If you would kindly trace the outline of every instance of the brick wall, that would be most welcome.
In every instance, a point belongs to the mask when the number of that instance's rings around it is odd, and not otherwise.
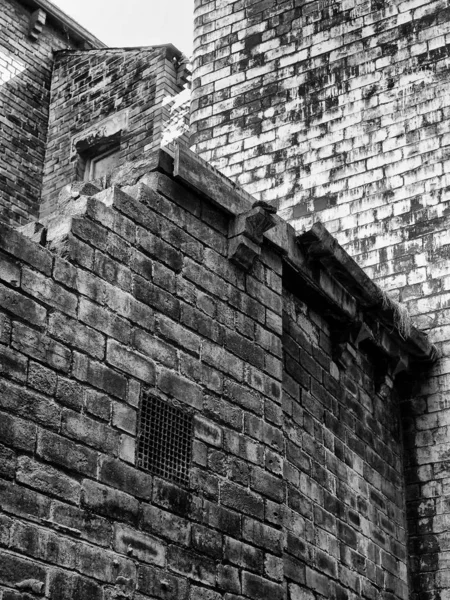
[[[287,492],[285,575],[292,598],[315,598],[311,592],[326,598],[410,598],[407,571],[407,535],[404,509],[403,476],[403,451],[399,411],[396,397],[383,389],[375,391],[373,357],[347,353],[340,371],[330,357],[331,342],[329,324],[291,295],[285,295],[284,330],[285,367],[284,398],[285,469]]]
[[[197,151],[256,197],[275,203],[299,232],[320,219],[373,279],[408,307],[416,325],[426,330],[440,349],[441,359],[426,385],[413,391],[412,400],[404,405],[408,447],[413,452],[408,468],[411,523],[415,522],[411,551],[416,593],[449,594],[446,534],[448,486],[447,454],[449,346],[449,329],[447,313],[450,268],[448,262],[448,160],[449,152],[448,47],[450,23],[447,7],[438,2],[415,0],[408,2],[280,2],[270,0],[253,2],[196,2],[196,52],[194,65],[193,140]]]
[[[93,197],[73,199],[71,215],[49,224],[46,249],[2,224],[0,239],[0,365],[0,486],[0,600],[28,600],[31,593],[60,600],[87,596],[92,599],[147,598],[205,600],[361,598],[407,599],[408,588],[405,558],[405,525],[399,409],[393,389],[392,369],[404,344],[389,325],[389,364],[378,386],[367,350],[348,339],[337,363],[330,337],[335,321],[360,315],[356,299],[317,265],[311,270],[299,247],[284,241],[290,230],[281,222],[248,273],[228,260],[229,222],[248,205],[230,204],[238,192],[230,185],[223,201],[218,194],[224,182],[215,174],[208,189],[213,203],[173,176],[166,156],[158,171],[144,176],[137,185],[105,189]],[[143,390],[183,409],[194,417],[193,453],[188,487],[177,485],[135,466],[139,416]],[[327,311],[301,294],[319,286],[329,305]],[[300,269],[295,277],[283,265],[281,246],[291,244],[290,261]],[[385,327],[371,308],[369,326],[382,332]],[[289,285],[301,280],[300,296],[282,288],[284,278]],[[194,179],[204,167],[198,162]]]
[[[0,18],[2,37],[0,44],[0,93],[2,134],[0,142],[0,222],[22,225],[41,214],[47,217],[54,206],[58,191],[74,178],[72,138],[88,125],[88,111],[93,123],[126,109],[131,110],[126,135],[122,138],[121,154],[127,161],[157,148],[163,139],[168,147],[176,139],[187,139],[189,104],[188,90],[180,95],[188,78],[179,50],[169,44],[156,49],[148,48],[129,50],[119,49],[107,51],[88,49],[95,47],[100,48],[104,45],[85,31],[86,40],[77,24],[66,25],[62,12],[58,17],[48,13],[42,31],[33,38],[29,35],[32,14],[37,8],[34,3],[8,0],[2,3]],[[62,50],[57,61],[57,78],[51,91],[54,57]],[[74,76],[74,81],[64,81],[61,75],[63,71]],[[51,95],[56,104],[49,110]],[[74,35],[72,25],[80,30]],[[47,133],[50,144],[47,151]]]
[[[0,104],[1,108],[0,167],[0,221],[22,224],[37,216],[40,196],[48,119],[48,110],[53,54],[54,50],[77,47],[75,43],[69,36],[64,36],[50,24],[46,25],[37,40],[33,41],[28,35],[31,13],[32,11],[16,0],[9,0],[1,4],[0,19],[0,28],[2,32],[0,43]]]
[[[300,6],[270,0],[255,2],[231,2],[221,8],[213,2],[197,2],[192,120],[193,140],[197,152],[256,197],[275,203],[283,216],[299,230],[310,227],[313,222],[320,219],[372,278],[407,305],[421,327],[430,327],[435,321],[429,304],[423,305],[419,299],[437,292],[447,268],[448,106],[446,91],[448,80],[446,37],[450,21],[438,2],[376,3],[351,1],[341,4],[310,2]]]
[[[83,178],[82,168],[78,163],[80,154],[91,146],[115,136],[120,147],[119,160],[121,164],[138,159],[143,160],[160,146],[166,124],[170,118],[170,105],[166,98],[180,92],[182,84],[177,83],[177,62],[179,54],[173,46],[155,47],[156,48],[95,50],[87,52],[61,52],[56,57],[52,87],[51,112],[44,174],[42,216],[48,216],[55,208],[59,193],[64,186]]]

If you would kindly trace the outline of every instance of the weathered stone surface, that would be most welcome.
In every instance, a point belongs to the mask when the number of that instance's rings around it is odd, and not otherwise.
[[[129,527],[122,525],[116,525],[115,530],[115,537],[114,546],[116,551],[122,554],[126,554],[130,557],[141,561],[159,566],[164,566],[166,549],[164,544],[149,534],[134,530]]]
[[[111,487],[89,480],[84,480],[82,484],[82,501],[88,510],[92,511],[105,516],[120,520],[135,522],[137,519],[139,504],[132,494],[132,489],[129,494],[120,491]]]
[[[224,208],[229,191],[235,211],[247,212],[246,196],[221,178],[201,195],[195,188],[196,172],[187,186],[173,180],[169,155],[159,154],[153,163],[144,158],[116,173],[124,189],[108,187],[108,176],[93,189],[73,187],[59,197],[61,214],[52,217],[53,234],[63,214],[66,237],[53,245],[53,253],[7,229],[8,244],[1,240],[3,285],[0,329],[0,402],[3,420],[0,426],[0,564],[30,564],[30,573],[44,574],[48,598],[141,599],[239,600],[264,598],[303,600],[322,597],[404,600],[408,593],[405,494],[395,366],[388,361],[421,345],[397,332],[393,307],[367,312],[354,269],[338,269],[323,247],[309,245],[286,226],[276,240],[253,233],[262,249],[248,273],[231,263],[227,255],[231,207]],[[58,57],[54,82],[55,105],[50,129],[48,154],[61,154],[46,174],[47,210],[76,160],[68,131],[84,144],[97,132],[118,98],[137,111],[127,122],[137,128],[154,110],[153,68],[161,57],[172,74],[175,54],[169,49],[64,53]],[[409,409],[418,421],[405,436],[417,438],[409,496],[426,532],[425,558],[417,578],[436,572],[437,541],[428,528],[438,529],[443,544],[447,525],[447,421],[441,407],[445,405],[446,361],[441,362],[430,380],[431,403],[418,396]],[[193,432],[186,426],[168,457],[164,445],[158,449],[159,463],[148,461],[149,447],[141,423],[141,394],[155,396],[193,417]],[[283,29],[291,19],[272,12],[289,6],[266,1],[250,3],[238,15],[224,5],[221,19],[270,18],[271,27]],[[135,131],[120,152],[147,152],[154,143],[149,130]],[[247,38],[240,29],[228,48],[276,43],[257,30]],[[179,478],[181,439],[192,434],[192,448],[185,449],[189,473]],[[361,326],[363,320],[374,336],[340,339],[341,330]],[[3,599],[16,584],[10,567],[0,569]],[[315,209],[334,209],[325,199],[314,196]],[[248,147],[262,163],[266,153],[257,145]],[[291,8],[307,20],[311,5]],[[93,197],[72,197],[79,192],[95,193],[98,186],[107,188]],[[207,200],[214,188],[222,192],[220,203]],[[246,90],[228,99],[246,104]],[[447,583],[444,568],[436,579],[442,589]],[[158,171],[138,181],[149,164]],[[169,418],[157,426],[169,437]],[[105,73],[120,72],[124,75],[107,82]],[[337,365],[335,340],[344,347]],[[208,22],[206,1],[199,26]],[[273,168],[290,157],[280,152]],[[273,94],[263,80],[257,89]],[[296,140],[288,143],[301,156]],[[286,38],[279,52],[288,52]],[[326,21],[321,13],[314,26]]]
[[[64,499],[71,503],[78,504],[80,497],[80,486],[78,482],[64,474],[58,469],[43,463],[39,463],[27,457],[20,457],[19,462],[17,475],[18,481],[46,494]]]
[[[180,577],[173,576],[166,571],[143,565],[139,571],[138,586],[138,590],[147,595],[150,591],[156,598],[166,600],[186,600],[188,591],[188,584],[186,580]]]

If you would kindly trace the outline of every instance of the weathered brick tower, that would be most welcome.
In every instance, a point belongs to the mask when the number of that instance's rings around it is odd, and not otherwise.
[[[3,0],[0,10],[0,127],[0,448],[0,600],[450,600],[448,459],[449,445],[447,299],[445,150],[446,102],[445,40],[446,10],[403,3],[396,6],[265,1],[198,1],[193,127],[198,156],[184,145],[184,113],[174,101],[186,82],[184,57],[172,46],[110,50],[45,0]],[[366,274],[370,274],[411,308],[415,322]],[[317,220],[325,221],[342,245]]]
[[[197,153],[258,198],[268,201],[300,232],[320,220],[365,271],[409,309],[415,324],[426,330],[441,352],[441,358],[426,384],[415,390],[405,408],[405,443],[410,449],[407,467],[412,591],[414,598],[450,598],[450,574],[448,558],[449,490],[449,339],[449,263],[450,79],[449,47],[450,13],[446,3],[415,0],[401,2],[360,0],[320,1],[245,0],[224,2],[199,0],[196,4],[196,45],[192,115],[193,139]]]

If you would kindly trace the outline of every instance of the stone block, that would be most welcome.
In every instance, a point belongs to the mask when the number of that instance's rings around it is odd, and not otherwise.
[[[176,369],[178,364],[177,352],[175,348],[164,341],[153,335],[141,330],[136,330],[133,335],[132,344],[134,348],[143,354],[169,368]]]
[[[278,478],[268,472],[256,467],[253,467],[251,472],[250,487],[264,496],[269,498],[274,501],[283,502],[285,498],[285,482],[280,478]]]
[[[19,265],[10,257],[0,252],[0,280],[5,282],[15,287],[19,287],[21,279],[21,270]]]
[[[214,561],[204,556],[191,551],[174,546],[169,546],[167,557],[168,566],[172,571],[190,579],[197,581],[209,586],[214,586],[216,577],[216,566]]]
[[[85,352],[94,358],[103,359],[105,352],[105,337],[93,329],[84,325],[77,320],[68,318],[61,314],[57,313],[53,313],[50,317],[49,324],[49,333],[65,344],[72,346],[79,350]]]
[[[111,487],[106,486],[90,480],[83,480],[82,485],[82,502],[86,509],[109,518],[113,518],[119,521],[124,521],[133,523],[137,521],[139,503],[132,494],[133,490],[128,490],[128,494]]]
[[[198,414],[194,420],[194,433],[196,437],[201,440],[207,444],[218,447],[221,447],[222,443],[222,429],[212,422],[199,415]]]
[[[258,599],[262,597],[269,597],[275,600],[281,600],[284,594],[284,590],[282,585],[271,582],[259,576],[244,571],[242,575],[242,581],[243,593],[250,598]]]
[[[131,271],[126,267],[120,263],[97,250],[95,253],[95,257],[94,261],[93,270],[98,276],[111,284],[116,286],[125,291],[131,291],[131,282],[132,280]]]
[[[165,481],[161,479],[155,478],[154,482],[153,499],[154,503],[182,517],[186,517],[190,516],[192,507],[192,497],[187,491],[176,485]]]
[[[37,451],[37,455],[44,460],[49,463],[62,466],[71,471],[93,477],[96,477],[98,454],[93,451],[65,438],[50,432],[44,431],[40,431],[38,436]]]
[[[131,326],[127,321],[114,313],[109,311],[106,307],[102,307],[84,298],[80,298],[78,318],[87,325],[125,344],[129,342],[131,331]]]
[[[0,375],[13,379],[19,382],[25,382],[28,364],[27,357],[9,348],[4,346],[0,346]]]
[[[84,355],[78,353],[74,353],[73,376],[77,379],[89,383],[95,387],[111,395],[122,399],[126,397],[127,383],[125,376],[119,373],[99,362],[95,362],[91,360]]]
[[[194,524],[192,527],[192,548],[202,554],[205,554],[219,560],[223,558],[222,545],[222,535],[215,531],[200,525]]]
[[[191,524],[188,519],[181,518],[167,510],[163,510],[155,506],[149,505],[144,505],[142,509],[142,527],[155,535],[160,536],[183,546],[189,546],[191,537]]]
[[[5,409],[21,417],[28,419],[52,429],[56,429],[60,425],[61,412],[59,408],[54,402],[43,396],[31,390],[17,386],[7,381],[0,381],[0,407]],[[31,429],[26,427],[25,432],[31,432]],[[21,427],[19,424],[14,427]]]
[[[245,517],[243,520],[243,539],[254,545],[265,549],[265,550],[277,555],[281,555],[283,536],[281,531],[255,520]]]
[[[62,312],[70,316],[76,316],[78,301],[77,296],[56,283],[48,277],[45,276],[40,273],[25,267],[22,273],[22,279],[21,286],[23,290],[34,298],[47,305],[53,307]]]
[[[113,366],[143,381],[148,385],[153,384],[155,379],[155,367],[152,361],[128,347],[121,345],[113,340],[109,340],[107,348],[107,361]]]
[[[0,284],[0,306],[7,311],[33,325],[41,326],[46,322],[47,312],[45,308],[29,298],[14,290],[6,287]]]
[[[76,441],[91,447],[95,448],[111,455],[117,455],[119,444],[119,432],[112,430],[110,426],[84,415],[65,409],[62,414],[61,427],[61,433],[66,436]]]
[[[176,371],[172,371],[165,369],[161,369],[160,372],[157,383],[158,388],[166,394],[188,404],[194,408],[200,409],[202,402],[202,388],[197,384],[179,375]]]
[[[117,552],[124,554],[133,559],[160,566],[165,566],[165,560],[166,548],[164,544],[156,538],[146,533],[141,532],[124,525],[118,524],[115,526],[114,543],[114,547]]]
[[[100,481],[112,487],[146,500],[150,500],[152,496],[152,489],[153,481],[151,475],[129,465],[121,461],[108,457],[103,460],[100,469]]]
[[[221,486],[221,500],[224,505],[247,515],[262,519],[264,514],[264,506],[262,498],[260,496],[249,491],[243,487],[230,482],[224,481]]]
[[[12,479],[14,478],[17,466],[17,457],[15,452],[9,448],[1,444],[0,445],[0,475],[6,479]],[[1,530],[0,532],[0,541],[1,539]],[[4,544],[6,545],[6,541]]]
[[[12,255],[17,259],[23,260],[26,263],[34,267],[49,277],[51,271],[53,258],[50,252],[44,249],[37,244],[29,240],[6,224],[2,223],[0,226],[0,249]]]
[[[226,537],[224,543],[224,559],[242,568],[250,570],[254,572],[261,573],[263,572],[264,555],[262,550],[260,549],[232,538]]]
[[[24,581],[33,579],[38,583],[46,584],[47,571],[42,565],[11,553],[7,553],[3,551],[1,552],[0,571],[0,580],[4,585],[11,586],[15,586]]]
[[[38,462],[26,456],[19,457],[18,465],[17,478],[18,482],[55,497],[66,500],[74,504],[78,504],[80,499],[80,485],[76,480],[69,477],[59,470],[47,464]]]
[[[146,565],[142,565],[139,570],[139,575],[137,583],[137,589],[142,592],[147,596],[150,593],[157,598],[163,600],[187,600],[189,587],[188,582],[184,577],[177,577],[165,571]]]
[[[134,293],[136,299],[175,320],[178,320],[180,315],[180,301],[170,293],[156,286],[137,275],[133,277]]]
[[[53,502],[51,519],[46,522],[49,526],[54,527],[56,531],[60,531],[63,534],[75,537],[79,537],[100,546],[109,547],[112,539],[112,525],[107,519],[97,516],[90,510],[83,510],[79,508],[65,503],[57,502]]]
[[[93,600],[103,600],[103,591],[101,586],[91,579],[88,579],[76,574],[60,570],[53,570],[50,575],[50,582],[49,586],[51,597],[56,597],[62,600],[71,600],[76,597],[88,597]]]
[[[55,372],[39,364],[30,361],[28,372],[28,384],[33,388],[47,395],[52,396],[55,394],[57,383],[57,376]]]

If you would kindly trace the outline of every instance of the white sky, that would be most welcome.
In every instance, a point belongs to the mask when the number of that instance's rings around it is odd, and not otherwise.
[[[193,22],[194,0],[50,0],[93,34],[110,47],[133,46],[146,46],[171,43],[188,56],[192,55]]]

